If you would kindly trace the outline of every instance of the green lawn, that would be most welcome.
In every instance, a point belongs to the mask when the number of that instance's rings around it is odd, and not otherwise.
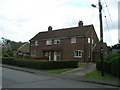
[[[107,74],[104,75],[106,76],[101,76],[101,72],[96,70],[94,71],[93,71],[89,73],[88,73],[82,77],[93,78],[97,79],[110,80],[118,80],[118,78],[112,76]],[[120,80],[120,79],[119,78],[119,80]]]
[[[86,64],[84,63],[80,63],[79,62],[78,67],[84,66]]]
[[[56,74],[60,74],[67,71],[74,69],[72,68],[67,68],[65,69],[61,69],[49,70],[42,70],[42,71],[51,73]]]

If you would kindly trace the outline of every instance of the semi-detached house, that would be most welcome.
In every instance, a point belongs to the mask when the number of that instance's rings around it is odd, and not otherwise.
[[[48,27],[48,31],[44,32],[40,32],[36,35],[30,40],[30,55],[31,57],[35,57],[46,60],[55,60],[53,61],[60,60],[79,60],[80,62],[84,62],[93,60],[95,57],[93,52],[99,41],[99,40],[96,33],[93,25],[86,25],[84,26],[82,21],[79,21],[78,26],[76,27],[66,28],[54,30],[53,31],[51,26]]]

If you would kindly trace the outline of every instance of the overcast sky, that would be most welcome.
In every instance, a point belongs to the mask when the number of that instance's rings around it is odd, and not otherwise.
[[[91,7],[91,4],[94,4],[98,6],[98,0],[0,0],[0,38],[2,37],[15,41],[19,41],[26,42],[28,41],[34,36],[38,33],[42,31],[47,31],[49,25],[53,27],[53,30],[58,29],[65,28],[74,27],[78,26],[78,21],[81,20],[83,21],[84,25],[88,25],[93,24],[97,33],[99,39],[100,35],[99,24],[99,19],[98,8],[96,8]],[[103,20],[104,38],[104,42],[107,42],[108,45],[113,45],[117,43],[118,43],[118,1],[120,0],[101,0],[103,7],[102,14],[103,12]],[[107,4],[107,8],[106,6]],[[106,15],[106,19],[105,17]]]

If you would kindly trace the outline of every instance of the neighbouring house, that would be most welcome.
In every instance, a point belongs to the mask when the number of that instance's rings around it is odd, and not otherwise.
[[[53,30],[51,26],[48,27],[48,31],[42,32],[40,32],[36,35],[30,40],[30,56],[32,57],[36,57],[49,60],[55,60],[53,61],[60,60],[79,60],[80,62],[84,62],[93,61],[91,60],[96,59],[97,56],[93,55],[94,54],[94,50],[96,47],[98,43],[99,45],[99,40],[96,33],[93,25],[83,25],[83,22],[81,21],[80,20],[77,27],[65,28],[61,29]],[[98,52],[100,51],[99,49]],[[94,56],[94,58],[92,57]]]
[[[116,44],[112,47],[112,52],[118,54],[120,54],[120,43]]]
[[[100,50],[101,46],[99,45],[102,43],[99,42],[95,47],[93,50],[93,51],[92,55],[93,53],[92,57],[94,61],[96,60],[100,60]],[[109,53],[108,48],[106,43],[104,43],[102,44],[103,50],[103,56],[104,56],[108,55],[108,51]]]
[[[26,43],[22,45],[22,46],[18,48],[17,53],[18,56],[29,56],[29,46],[30,46],[28,42],[26,42]]]

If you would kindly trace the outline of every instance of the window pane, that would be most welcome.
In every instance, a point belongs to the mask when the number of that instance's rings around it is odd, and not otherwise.
[[[76,38],[71,38],[71,43],[76,43]]]
[[[60,39],[56,39],[55,41],[54,39],[54,44],[60,44]]]
[[[88,43],[90,43],[90,38],[88,38]]]
[[[46,43],[46,45],[52,45],[52,40],[47,40]]]

